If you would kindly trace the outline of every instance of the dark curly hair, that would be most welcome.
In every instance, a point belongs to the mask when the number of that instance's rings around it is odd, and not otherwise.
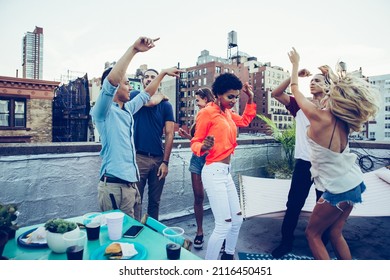
[[[228,91],[231,90],[241,90],[243,85],[242,83],[236,75],[229,73],[224,73],[217,77],[214,82],[212,86],[212,90],[215,96],[222,95]]]

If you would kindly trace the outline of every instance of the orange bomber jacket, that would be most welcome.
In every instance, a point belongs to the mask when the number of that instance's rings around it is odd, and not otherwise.
[[[201,152],[201,148],[204,140],[207,135],[214,136],[214,145],[212,149],[207,152],[209,153],[206,157],[206,164],[220,161],[225,158],[234,153],[234,150],[237,145],[237,127],[247,127],[256,115],[256,103],[247,104],[242,116],[227,109],[223,112],[221,111],[219,106],[214,103],[210,103],[204,108],[199,111],[196,118],[196,128],[194,137],[191,140],[191,149],[195,155],[200,156],[206,152]]]

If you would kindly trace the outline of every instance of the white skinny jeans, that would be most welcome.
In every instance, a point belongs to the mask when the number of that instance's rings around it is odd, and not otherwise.
[[[215,222],[215,227],[209,239],[205,259],[208,260],[217,260],[224,240],[226,239],[225,248],[225,253],[234,255],[240,228],[242,224],[243,220],[240,207],[239,200],[236,188],[230,172],[231,167],[227,164],[218,162],[203,166],[201,175],[204,188],[207,194],[208,198],[213,214]]]

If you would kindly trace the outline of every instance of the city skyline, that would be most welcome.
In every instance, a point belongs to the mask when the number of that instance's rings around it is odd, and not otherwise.
[[[70,72],[87,73],[89,78],[100,77],[105,62],[117,60],[131,43],[139,36],[160,37],[155,48],[147,53],[136,55],[129,68],[129,73],[133,73],[142,63],[157,69],[175,66],[179,63],[182,68],[194,66],[202,50],[206,49],[214,56],[227,57],[227,36],[230,31],[237,31],[238,50],[255,57],[261,62],[270,62],[274,66],[279,66],[290,72],[291,66],[286,53],[294,46],[301,53],[301,66],[315,73],[320,65],[327,64],[333,67],[340,60],[346,62],[350,71],[357,70],[361,67],[365,76],[390,74],[390,38],[379,32],[390,25],[390,20],[387,15],[390,10],[390,3],[383,0],[374,0],[369,2],[345,1],[341,2],[332,0],[326,2],[306,0],[292,3],[282,0],[276,3],[251,0],[238,2],[230,0],[222,1],[196,1],[189,5],[184,5],[179,0],[142,2],[114,0],[109,2],[99,1],[80,1],[68,0],[66,7],[57,1],[39,0],[33,2],[25,0],[0,0],[0,27],[4,42],[1,54],[0,76],[8,76],[15,77],[17,69],[21,74],[21,42],[25,33],[33,31],[35,26],[42,27],[45,38],[44,47],[43,80],[59,80],[61,76]]]

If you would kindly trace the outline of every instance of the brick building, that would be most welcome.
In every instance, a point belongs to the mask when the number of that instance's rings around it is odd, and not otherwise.
[[[0,143],[13,143],[36,142],[52,142],[52,103],[55,89],[59,84],[59,82],[31,79],[0,76]]]

